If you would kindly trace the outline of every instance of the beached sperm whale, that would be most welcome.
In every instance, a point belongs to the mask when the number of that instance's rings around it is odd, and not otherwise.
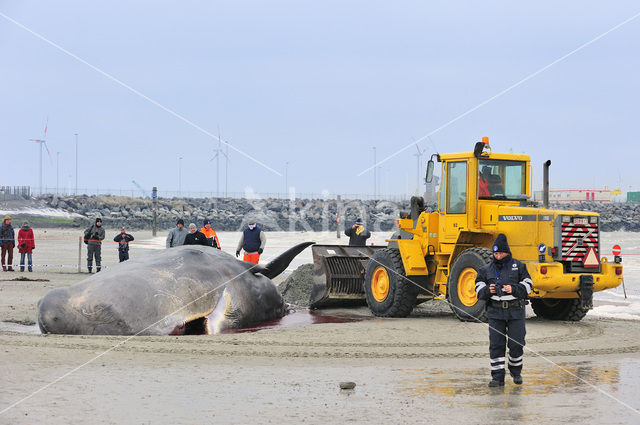
[[[214,334],[226,329],[246,327],[283,317],[288,309],[271,279],[283,272],[294,257],[314,242],[307,242],[292,247],[264,266],[237,260],[233,256],[211,247],[194,245],[171,248],[142,259],[125,261],[69,287],[53,289],[38,302],[38,323],[42,333],[98,335],[137,335],[200,334]]]

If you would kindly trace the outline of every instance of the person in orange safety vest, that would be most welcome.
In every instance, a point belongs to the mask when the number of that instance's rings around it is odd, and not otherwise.
[[[211,228],[211,222],[209,219],[205,219],[203,224],[204,226],[199,231],[205,235],[209,243],[209,245],[219,249],[221,249],[221,245],[214,229]]]

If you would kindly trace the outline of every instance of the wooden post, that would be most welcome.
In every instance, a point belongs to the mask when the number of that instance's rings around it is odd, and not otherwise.
[[[157,187],[153,187],[152,192],[152,207],[153,213],[152,232],[152,236],[156,238],[157,232]]]
[[[82,246],[83,238],[81,235],[79,238],[78,261],[78,273],[82,272],[81,271],[81,258]]]

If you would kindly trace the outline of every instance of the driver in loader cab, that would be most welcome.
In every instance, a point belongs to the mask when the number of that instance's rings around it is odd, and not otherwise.
[[[508,345],[508,368],[515,384],[522,384],[523,350],[525,343],[525,308],[528,296],[532,289],[532,281],[524,263],[513,258],[505,234],[499,234],[493,245],[493,260],[478,271],[475,286],[478,299],[486,300],[486,315],[488,319],[489,328],[491,376],[490,387],[499,387],[504,386],[505,374],[505,352]]]

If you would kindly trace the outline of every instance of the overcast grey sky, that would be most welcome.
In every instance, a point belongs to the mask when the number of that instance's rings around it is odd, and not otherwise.
[[[1,12],[211,133],[220,126],[224,140],[281,174],[275,173],[230,149],[229,191],[284,192],[285,165],[288,161],[288,181],[298,192],[373,193],[373,173],[358,174],[373,164],[373,146],[380,160],[639,12],[640,4],[632,1],[600,2],[532,2],[368,1],[172,2],[0,1]],[[146,188],[157,185],[161,192],[178,190],[178,157],[182,156],[182,191],[213,191],[217,184],[212,138],[0,16],[0,185],[38,185],[38,146],[27,139],[41,137],[45,120],[49,116],[48,141],[54,162],[44,161],[45,186],[56,186],[56,152],[60,152],[62,183],[74,180],[74,133],[80,133],[79,187],[133,189],[132,179]],[[536,188],[540,186],[542,161],[552,159],[551,188],[594,188],[622,186],[623,190],[640,190],[638,127],[640,112],[640,21],[639,17],[432,136],[418,145],[428,153],[469,151],[482,136],[489,136],[493,150],[531,154]],[[417,185],[415,147],[380,165],[382,192],[412,193]],[[221,188],[224,184],[224,169],[221,162]]]

